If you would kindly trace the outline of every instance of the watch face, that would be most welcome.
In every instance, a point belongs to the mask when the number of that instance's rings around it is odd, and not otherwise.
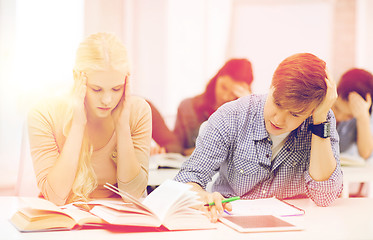
[[[328,122],[324,123],[323,122],[324,130],[324,135],[323,133],[324,137],[325,138],[330,137],[330,123]]]

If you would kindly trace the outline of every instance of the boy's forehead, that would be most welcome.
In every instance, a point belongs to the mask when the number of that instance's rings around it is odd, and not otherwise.
[[[304,104],[306,103],[300,103],[291,99],[281,99],[277,100],[273,98],[273,102],[280,107],[287,110],[292,113],[299,115],[308,116],[313,112],[316,107],[314,103]]]

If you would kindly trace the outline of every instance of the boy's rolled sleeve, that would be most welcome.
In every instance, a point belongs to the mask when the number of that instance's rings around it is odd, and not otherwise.
[[[331,175],[328,180],[323,181],[319,181],[313,180],[308,171],[305,172],[305,180],[307,188],[307,193],[308,197],[312,199],[316,204],[316,205],[325,207],[330,205],[333,201],[339,197],[342,191],[343,187],[343,174],[341,168],[338,163],[334,171]]]

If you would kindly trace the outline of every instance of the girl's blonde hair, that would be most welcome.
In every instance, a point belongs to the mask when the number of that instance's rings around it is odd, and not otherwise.
[[[73,92],[76,86],[77,78],[76,76],[82,72],[99,71],[103,71],[111,69],[121,72],[125,75],[129,75],[129,63],[125,46],[121,42],[115,35],[108,33],[97,33],[89,36],[82,42],[80,44],[77,50],[74,71],[74,79],[75,77]],[[89,201],[88,195],[97,187],[97,178],[94,172],[91,162],[91,157],[93,149],[86,131],[84,135],[78,163],[78,168],[72,188],[72,192],[66,202],[83,201]],[[73,110],[71,106],[63,129],[63,133],[66,137],[70,129],[73,116]]]

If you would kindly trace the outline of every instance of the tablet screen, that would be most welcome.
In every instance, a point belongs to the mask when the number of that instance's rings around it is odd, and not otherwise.
[[[286,221],[272,215],[259,215],[257,216],[226,216],[220,219],[220,221],[229,226],[241,232],[251,232],[272,231],[283,231],[298,230],[302,229]]]

